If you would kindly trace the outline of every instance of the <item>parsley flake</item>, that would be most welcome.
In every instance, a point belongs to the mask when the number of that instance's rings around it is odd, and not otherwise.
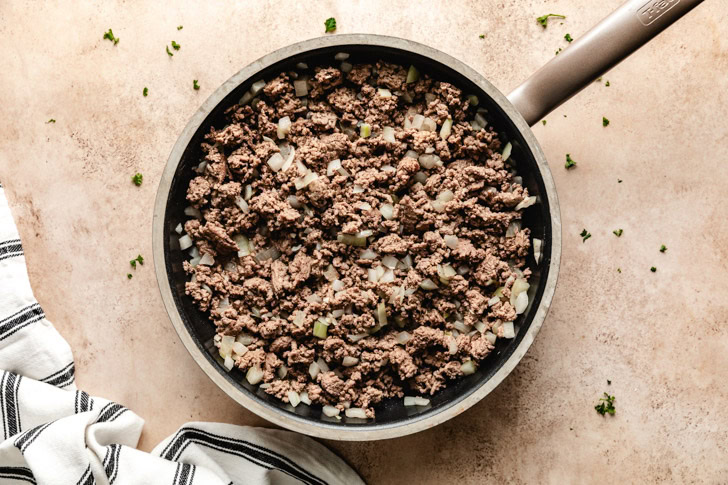
[[[621,274],[622,273],[621,268],[617,268],[617,272]]]
[[[605,84],[606,87],[609,87],[610,86],[610,82],[607,80]]]
[[[111,41],[114,45],[118,44],[118,43],[120,39],[114,36],[112,29],[109,29],[107,33],[106,31],[103,36],[103,39],[107,39]]]
[[[609,125],[610,121],[605,117],[603,117],[602,122],[603,126],[605,127]]]
[[[169,50],[169,46],[166,46],[166,51],[168,55],[168,56],[172,57],[174,54]]]
[[[614,415],[616,410],[614,404],[615,396],[611,396],[605,392],[603,398],[600,398],[599,403],[595,405],[595,409],[600,415],[604,416],[607,414]]]
[[[544,28],[546,28],[550,17],[565,19],[566,18],[564,15],[554,14],[550,13],[537,18],[537,22]]]
[[[144,87],[143,92],[143,96],[146,97],[148,96],[148,88],[146,87]]]
[[[569,169],[576,166],[576,162],[569,156],[571,155],[567,153],[566,156],[565,168],[568,169]]]
[[[592,236],[586,229],[583,229],[580,235],[582,237],[583,241],[584,242]]]
[[[485,34],[480,34],[479,37],[480,39],[484,39],[485,38]]]
[[[574,40],[573,39],[569,33],[566,33],[564,37],[565,40],[570,43]]]
[[[618,183],[622,183],[622,179],[618,179]]]
[[[611,380],[607,380],[607,384],[610,385],[611,385]]]
[[[145,264],[144,263],[144,258],[140,255],[138,255],[137,258],[130,260],[130,264],[132,268],[136,269],[138,263],[141,265]]]
[[[172,46],[174,50],[178,50],[182,47],[180,45],[173,40],[171,42],[171,46]]]
[[[193,80],[193,89],[195,90],[199,90],[200,88],[199,83],[198,85],[198,80]]]
[[[543,119],[545,120],[542,120],[542,124],[545,125],[547,124],[547,120]]]
[[[664,244],[662,246],[661,244],[659,251],[662,253],[666,252],[667,248]]]
[[[325,20],[325,33],[333,32],[337,29],[336,19],[332,17]]]
[[[177,29],[178,31],[183,29],[183,27],[184,26],[180,25],[176,27],[178,28]]]
[[[131,273],[128,273],[127,276],[128,279],[132,279],[132,277],[133,277]]]
[[[555,55],[558,55],[562,50],[561,46],[560,48],[559,46],[558,50],[555,51]]]
[[[623,229],[617,229],[619,230],[614,230],[613,233],[614,234],[618,237],[622,237],[621,236],[623,232]]]
[[[143,181],[143,176],[141,173],[137,173],[131,177],[133,183],[137,186],[141,186]]]
[[[657,271],[657,268],[653,266],[653,267],[650,268],[650,271],[654,273],[655,272]]]
[[[56,123],[56,120],[52,118],[50,119],[46,122],[46,124],[55,123]]]

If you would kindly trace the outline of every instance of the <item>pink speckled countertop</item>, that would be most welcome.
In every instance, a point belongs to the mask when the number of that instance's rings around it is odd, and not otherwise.
[[[533,129],[552,165],[562,208],[564,245],[561,275],[551,311],[531,350],[509,379],[473,409],[434,429],[401,439],[369,443],[327,442],[371,483],[707,483],[728,483],[728,218],[725,210],[728,176],[728,27],[723,0],[709,0],[605,77],[612,86],[595,83]],[[9,0],[0,3],[0,121],[0,174],[21,232],[36,297],[75,351],[78,384],[88,392],[122,402],[147,420],[140,447],[149,449],[187,420],[212,420],[266,426],[264,421],[234,403],[205,377],[181,345],[162,306],[151,264],[137,269],[127,281],[128,261],[139,253],[151,256],[151,211],[158,178],[179,132],[203,100],[222,82],[251,61],[278,47],[323,34],[323,19],[335,15],[341,33],[362,32],[396,35],[434,46],[472,65],[506,93],[552,56],[568,31],[575,38],[620,4],[620,0],[550,1],[538,0],[310,2],[176,2],[171,6],[148,2],[25,2]],[[616,396],[616,416],[601,418],[592,408],[605,389]],[[534,18],[551,11],[568,17],[542,30]],[[116,46],[100,38],[110,26],[121,40]],[[169,59],[163,48],[173,39],[183,47]],[[567,151],[579,164],[575,171],[562,169]],[[132,186],[129,176],[138,171],[144,174],[143,187]],[[594,236],[583,244],[579,234],[584,227]],[[198,79],[202,89],[193,91],[192,79]],[[621,239],[611,232],[623,227]],[[602,115],[612,122],[603,128]]]

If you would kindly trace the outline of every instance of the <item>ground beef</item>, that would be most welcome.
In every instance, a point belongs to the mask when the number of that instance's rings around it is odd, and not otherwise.
[[[190,261],[184,263],[187,294],[217,327],[216,345],[222,349],[225,337],[245,344],[229,356],[242,372],[257,367],[265,392],[288,403],[290,392],[306,393],[313,404],[363,408],[370,418],[382,400],[417,393],[431,395],[464,375],[461,366],[469,360],[478,365],[493,349],[494,334],[502,338],[505,324],[518,316],[511,295],[516,279],[528,280],[531,272],[524,266],[530,247],[530,231],[517,225],[522,213],[514,207],[529,196],[527,189],[515,182],[512,167],[500,157],[501,142],[491,127],[472,126],[475,110],[458,87],[423,76],[407,84],[407,67],[381,62],[353,65],[347,73],[333,66],[320,66],[297,73],[282,73],[270,80],[250,104],[228,108],[228,125],[209,131],[202,146],[204,155],[188,187],[187,198],[193,209],[183,231],[194,241]],[[436,131],[423,131],[409,126],[420,115],[435,123]],[[278,137],[278,121],[285,116],[292,122],[288,133]],[[308,97],[297,97],[294,81],[307,83]],[[453,122],[450,136],[443,140],[439,130],[448,119]],[[372,134],[362,138],[361,123],[369,123]],[[289,163],[270,168],[278,155]],[[384,137],[385,126],[394,128],[393,137]]]

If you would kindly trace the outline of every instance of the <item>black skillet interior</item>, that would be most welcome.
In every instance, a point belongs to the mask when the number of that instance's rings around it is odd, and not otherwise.
[[[456,404],[476,390],[499,370],[516,348],[532,321],[540,302],[548,272],[551,250],[551,229],[548,202],[543,181],[535,160],[521,134],[512,121],[493,100],[468,79],[450,68],[428,58],[397,49],[361,45],[319,49],[279,62],[238,86],[212,111],[197,131],[184,152],[174,176],[166,206],[164,222],[165,260],[169,282],[177,309],[187,329],[205,356],[231,383],[260,402],[305,420],[325,421],[329,426],[365,427],[373,423],[389,426],[396,426],[410,420],[424,418],[443,408]],[[428,407],[404,407],[402,399],[388,400],[378,407],[375,419],[368,421],[344,418],[340,421],[323,416],[318,406],[299,405],[295,409],[248,384],[240,370],[226,371],[213,344],[214,326],[193,304],[183,291],[186,278],[182,264],[187,256],[187,251],[180,251],[175,227],[186,220],[183,210],[187,206],[186,191],[189,182],[196,174],[192,170],[202,159],[200,144],[212,125],[218,129],[226,125],[223,112],[238,101],[254,82],[260,79],[268,80],[283,71],[296,70],[296,63],[305,62],[309,67],[340,64],[334,60],[334,55],[342,50],[352,55],[347,62],[356,63],[383,60],[408,66],[413,63],[422,74],[426,73],[437,80],[447,81],[462,89],[464,93],[477,94],[481,107],[487,109],[486,119],[501,135],[502,142],[510,141],[513,146],[511,160],[516,162],[516,168],[530,194],[538,196],[538,203],[525,210],[523,225],[531,229],[532,236],[543,240],[542,257],[538,265],[535,261],[532,248],[528,257],[528,266],[533,270],[529,292],[529,308],[516,320],[517,337],[511,340],[499,339],[494,352],[483,362],[475,374],[451,384],[445,389],[432,396]]]

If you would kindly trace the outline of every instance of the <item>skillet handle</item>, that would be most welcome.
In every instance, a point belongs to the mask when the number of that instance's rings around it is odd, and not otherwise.
[[[510,101],[522,115],[529,125],[534,125],[546,115],[631,54],[689,11],[703,0],[629,0],[581,37],[577,39],[508,95]]]

